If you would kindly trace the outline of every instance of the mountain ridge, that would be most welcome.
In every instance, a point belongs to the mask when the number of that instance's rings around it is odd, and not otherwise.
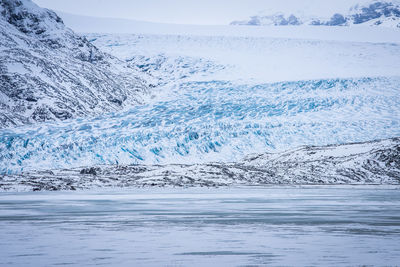
[[[299,25],[326,26],[351,26],[358,25],[381,26],[396,28],[400,28],[400,2],[394,1],[373,1],[365,5],[358,4],[349,8],[348,14],[340,13],[333,13],[330,18],[315,16],[307,17],[298,15],[293,13],[289,14],[285,14],[281,12],[267,15],[262,15],[252,16],[249,20],[237,21],[231,22],[231,25],[242,25],[265,26],[285,26],[290,25],[294,26]]]

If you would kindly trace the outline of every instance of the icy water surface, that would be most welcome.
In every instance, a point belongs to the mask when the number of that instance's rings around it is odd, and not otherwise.
[[[0,193],[0,266],[46,266],[65,265],[82,266],[95,265],[118,266],[202,266],[323,265],[327,266],[350,265],[397,265],[400,261],[400,187],[330,187],[251,187],[208,189],[137,189],[119,192]]]

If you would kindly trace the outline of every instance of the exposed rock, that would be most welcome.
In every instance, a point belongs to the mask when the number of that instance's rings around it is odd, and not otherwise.
[[[80,174],[86,174],[97,175],[98,172],[102,170],[99,168],[89,167],[91,168],[85,168],[80,171]]]
[[[332,18],[324,25],[333,26],[345,26],[347,22],[347,18],[346,18],[342,15],[337,13],[332,16]]]

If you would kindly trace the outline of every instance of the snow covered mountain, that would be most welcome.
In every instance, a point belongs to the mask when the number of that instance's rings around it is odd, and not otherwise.
[[[46,121],[62,120],[120,110],[134,105],[142,101],[142,97],[147,91],[147,86],[143,78],[144,74],[139,71],[129,67],[125,63],[114,57],[102,52],[84,38],[65,27],[62,20],[54,12],[39,7],[29,0],[0,0],[0,127],[13,126]]]
[[[314,16],[303,16],[295,14],[290,14],[278,13],[270,15],[264,15],[252,16],[249,20],[237,21],[232,22],[231,25],[280,26],[292,25],[339,26],[365,25],[374,26],[380,26],[400,28],[400,3],[396,1],[376,1],[376,0],[367,4],[362,4],[351,7],[346,14],[336,13],[329,18]]]

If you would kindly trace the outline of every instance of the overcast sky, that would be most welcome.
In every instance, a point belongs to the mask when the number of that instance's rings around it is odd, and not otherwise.
[[[318,14],[324,16],[330,16],[334,12],[344,12],[356,3],[368,1],[370,0],[32,0],[40,6],[63,12],[81,15],[100,17],[109,17],[168,23],[189,24],[228,24],[234,20],[245,19],[252,15],[265,14],[269,14],[281,11],[287,13],[293,13],[303,15],[311,15]]]

